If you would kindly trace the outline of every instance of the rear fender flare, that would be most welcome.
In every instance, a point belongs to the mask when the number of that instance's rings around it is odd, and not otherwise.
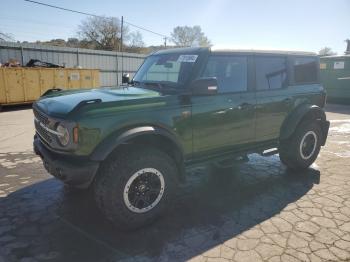
[[[295,131],[299,124],[300,123],[305,119],[313,119],[321,122],[321,126],[323,129],[324,124],[327,123],[326,119],[326,115],[323,109],[316,105],[307,104],[303,104],[295,109],[294,111],[290,113],[288,117],[285,120],[281,127],[280,134],[280,140],[284,140],[289,138]],[[327,133],[328,133],[328,129],[327,128]],[[325,134],[325,130],[323,130]]]

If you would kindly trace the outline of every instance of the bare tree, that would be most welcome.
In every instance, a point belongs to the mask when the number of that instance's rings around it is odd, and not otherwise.
[[[12,35],[5,33],[4,34],[1,30],[0,32],[0,41],[14,41],[14,39]]]
[[[332,49],[328,47],[326,47],[322,48],[319,52],[319,56],[325,56],[336,55],[336,53],[332,51]]]
[[[211,44],[210,40],[206,37],[200,26],[195,26],[191,27],[187,26],[178,26],[173,29],[173,31],[171,34],[172,40],[175,44],[176,46],[183,47],[187,47],[196,45],[199,46],[210,46]]]
[[[82,41],[89,42],[93,44],[96,49],[109,50],[117,50],[121,43],[121,24],[119,18],[109,17],[89,17],[84,20],[81,23],[78,30],[78,34]],[[127,32],[128,34],[128,28],[124,26],[123,31],[123,39],[128,40]]]
[[[72,38],[68,38],[66,42],[66,45],[69,47],[80,47],[80,42],[78,38],[70,37]]]
[[[142,34],[138,31],[130,33],[129,38],[130,38],[129,43],[130,48],[140,48],[145,46],[145,44],[143,40]]]

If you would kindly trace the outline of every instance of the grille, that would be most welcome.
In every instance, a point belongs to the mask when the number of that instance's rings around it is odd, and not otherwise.
[[[42,123],[45,125],[48,125],[49,124],[49,120],[48,117],[39,111],[37,109],[33,108],[33,112],[36,119],[37,119]]]
[[[47,143],[51,143],[52,142],[52,138],[50,133],[40,126],[39,122],[35,121],[35,126],[36,130],[40,137],[46,141]]]
[[[48,126],[50,122],[48,117],[42,113],[37,110],[38,109],[33,108],[34,115],[35,117],[38,121],[34,121],[36,131],[40,137],[41,138],[46,142],[50,144],[52,141],[52,135],[46,130],[41,126],[39,122],[40,122],[46,126]]]

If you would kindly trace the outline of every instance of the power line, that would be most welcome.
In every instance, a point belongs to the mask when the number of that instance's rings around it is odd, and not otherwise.
[[[62,10],[72,12],[81,14],[91,16],[98,17],[102,17],[94,14],[78,11],[70,9],[57,6],[44,3],[36,1],[28,0],[23,0],[25,1],[36,4],[45,6],[53,8]]]
[[[97,15],[96,14],[88,13],[80,11],[70,9],[53,5],[40,2],[31,0],[24,0],[24,1],[40,5],[57,9],[75,13],[81,14],[94,17],[103,18],[105,17]],[[148,29],[134,24],[126,21],[124,19],[124,23],[136,28],[140,29],[159,36],[163,37],[165,40],[169,38],[168,36],[164,35]]]
[[[149,32],[162,37],[168,38],[168,36],[161,34],[145,28],[140,26],[138,26],[129,22],[128,22],[124,20],[124,23],[139,29]]]

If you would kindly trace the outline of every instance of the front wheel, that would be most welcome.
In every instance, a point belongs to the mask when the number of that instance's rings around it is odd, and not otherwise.
[[[290,139],[285,141],[281,141],[279,152],[280,158],[283,164],[292,169],[305,169],[309,167],[316,159],[319,153],[321,145],[322,135],[322,131],[320,125],[315,121],[310,122],[303,122],[299,125],[297,129]]]
[[[122,151],[107,160],[102,167],[95,182],[95,194],[97,205],[110,221],[118,227],[124,229],[134,229],[149,223],[154,220],[163,213],[170,204],[174,193],[177,182],[176,178],[177,168],[173,160],[166,154],[154,148],[149,148],[145,149],[139,148],[134,148],[126,152]]]

